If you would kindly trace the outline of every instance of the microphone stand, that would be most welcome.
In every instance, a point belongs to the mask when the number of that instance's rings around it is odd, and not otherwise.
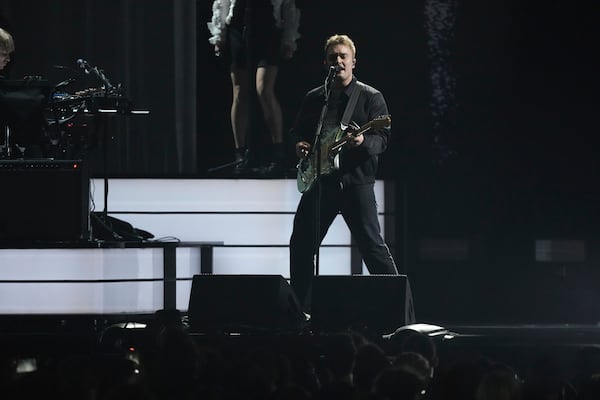
[[[110,139],[108,121],[108,115],[100,109],[102,105],[96,102],[104,103],[108,99],[109,95],[115,95],[121,98],[121,89],[120,84],[116,87],[112,85],[106,76],[97,66],[91,67],[84,59],[78,59],[77,63],[83,70],[85,74],[94,76],[101,83],[102,92],[102,96],[98,96],[91,104],[86,104],[86,108],[93,115],[94,121],[95,136],[102,139],[103,177],[104,192],[103,197],[104,203],[102,212],[98,213],[91,213],[91,218],[96,220],[111,238],[118,241],[130,238],[126,233],[118,231],[113,225],[113,222],[121,222],[121,221],[108,215],[109,188],[108,167],[109,158],[108,155],[108,148]],[[128,104],[126,110],[119,110],[119,103],[114,111],[117,113],[122,112],[127,114],[131,111]],[[95,239],[100,239],[96,236]]]
[[[314,202],[315,202],[315,214],[314,218],[315,224],[315,229],[314,234],[316,246],[315,261],[315,275],[319,275],[320,259],[320,225],[321,219],[320,215],[321,195],[322,197],[321,181],[320,177],[322,168],[321,163],[322,152],[321,145],[321,133],[329,105],[330,95],[333,84],[335,80],[336,69],[333,65],[330,69],[324,83],[324,103],[321,111],[316,130],[314,143],[312,148],[312,152],[316,152],[316,187],[314,188],[316,191]]]
[[[124,240],[123,236],[115,229],[108,215],[109,188],[108,167],[109,158],[108,155],[108,148],[110,140],[108,121],[108,116],[96,109],[92,111],[94,118],[94,128],[96,131],[96,136],[102,140],[103,187],[104,185],[103,198],[104,202],[103,209],[100,213],[93,213],[92,216],[96,218],[112,239],[117,241]],[[107,94],[106,90],[104,92],[104,98]]]

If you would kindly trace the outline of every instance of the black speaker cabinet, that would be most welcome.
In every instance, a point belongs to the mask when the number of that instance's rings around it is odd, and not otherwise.
[[[58,160],[36,159],[32,160],[0,160],[0,242],[19,242],[75,241],[89,238],[89,178],[86,164],[80,160]]]
[[[322,275],[314,277],[313,281],[311,303],[311,325],[317,331],[338,331],[351,329],[376,333],[392,333],[399,327],[415,322],[414,306],[409,282],[406,275],[366,275],[332,276]]]
[[[300,328],[304,321],[302,312],[297,298],[286,280],[281,275],[212,275],[194,275],[192,285],[188,313],[190,328],[191,332],[224,332],[292,331]]]

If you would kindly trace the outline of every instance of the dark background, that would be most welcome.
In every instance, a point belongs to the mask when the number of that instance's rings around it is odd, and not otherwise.
[[[600,64],[596,59],[599,9],[593,2],[570,2],[499,0],[479,1],[299,1],[302,37],[295,57],[281,67],[277,86],[287,132],[304,93],[323,80],[322,53],[324,40],[332,33],[348,33],[357,44],[357,77],[383,91],[393,119],[393,143],[382,159],[380,175],[396,188],[388,207],[396,222],[394,250],[403,270],[412,276],[418,314],[435,317],[438,301],[455,306],[445,317],[485,319],[493,305],[508,291],[532,299],[541,292],[554,295],[558,303],[566,300],[557,293],[595,293],[598,225],[599,171],[597,114]],[[110,123],[107,170],[111,176],[156,177],[212,177],[206,170],[232,160],[233,143],[229,121],[231,91],[227,65],[214,56],[206,25],[211,15],[211,1],[85,0],[2,0],[0,11],[5,25],[14,33],[17,50],[11,67],[11,78],[38,74],[56,83],[73,73],[81,78],[72,89],[94,86],[79,73],[52,67],[58,64],[76,69],[75,60],[81,57],[102,68],[113,82],[121,83],[137,108],[151,110],[148,117],[119,117]],[[535,239],[585,240],[585,260],[539,263],[533,258]],[[419,248],[423,239],[456,239],[468,242],[467,256],[457,260],[425,262]],[[450,10],[441,20],[443,35],[433,36],[425,9]],[[93,148],[91,159],[94,175],[104,172],[103,147],[101,143]],[[447,78],[445,92],[438,96],[431,79],[439,66]],[[259,118],[254,119],[253,141],[258,148],[268,142]],[[292,144],[288,143],[289,163],[293,167]],[[590,298],[573,295],[579,302]],[[594,320],[596,310],[588,311]]]

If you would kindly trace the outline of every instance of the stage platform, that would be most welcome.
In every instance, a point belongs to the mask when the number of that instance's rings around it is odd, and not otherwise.
[[[153,235],[150,240],[136,244],[126,240],[121,247],[116,239],[60,241],[54,245],[34,240],[36,224],[44,227],[44,232],[54,232],[45,218],[30,220],[30,240],[0,247],[0,314],[122,313],[150,313],[163,308],[187,309],[193,275],[198,273],[279,275],[289,278],[289,241],[295,209],[300,197],[295,180],[283,179],[262,180],[244,179],[109,179],[107,197],[105,183],[102,179],[92,179],[89,184],[91,212],[102,213],[105,209],[108,215]],[[321,251],[321,272],[325,274],[351,274],[351,236],[342,219],[338,217],[330,229]],[[378,181],[376,185],[381,225],[385,228],[386,218],[384,182]],[[56,222],[58,209],[36,210],[36,216],[52,215]],[[175,286],[165,291],[171,294],[165,297],[163,284]],[[81,217],[67,213],[65,219]],[[49,197],[49,193],[39,193],[39,198]],[[48,207],[42,201],[38,207]]]

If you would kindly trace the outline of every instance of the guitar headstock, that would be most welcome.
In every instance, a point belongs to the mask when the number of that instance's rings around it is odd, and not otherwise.
[[[383,115],[375,118],[371,121],[371,128],[376,128],[374,129],[381,128],[386,128],[391,126],[391,115]]]

